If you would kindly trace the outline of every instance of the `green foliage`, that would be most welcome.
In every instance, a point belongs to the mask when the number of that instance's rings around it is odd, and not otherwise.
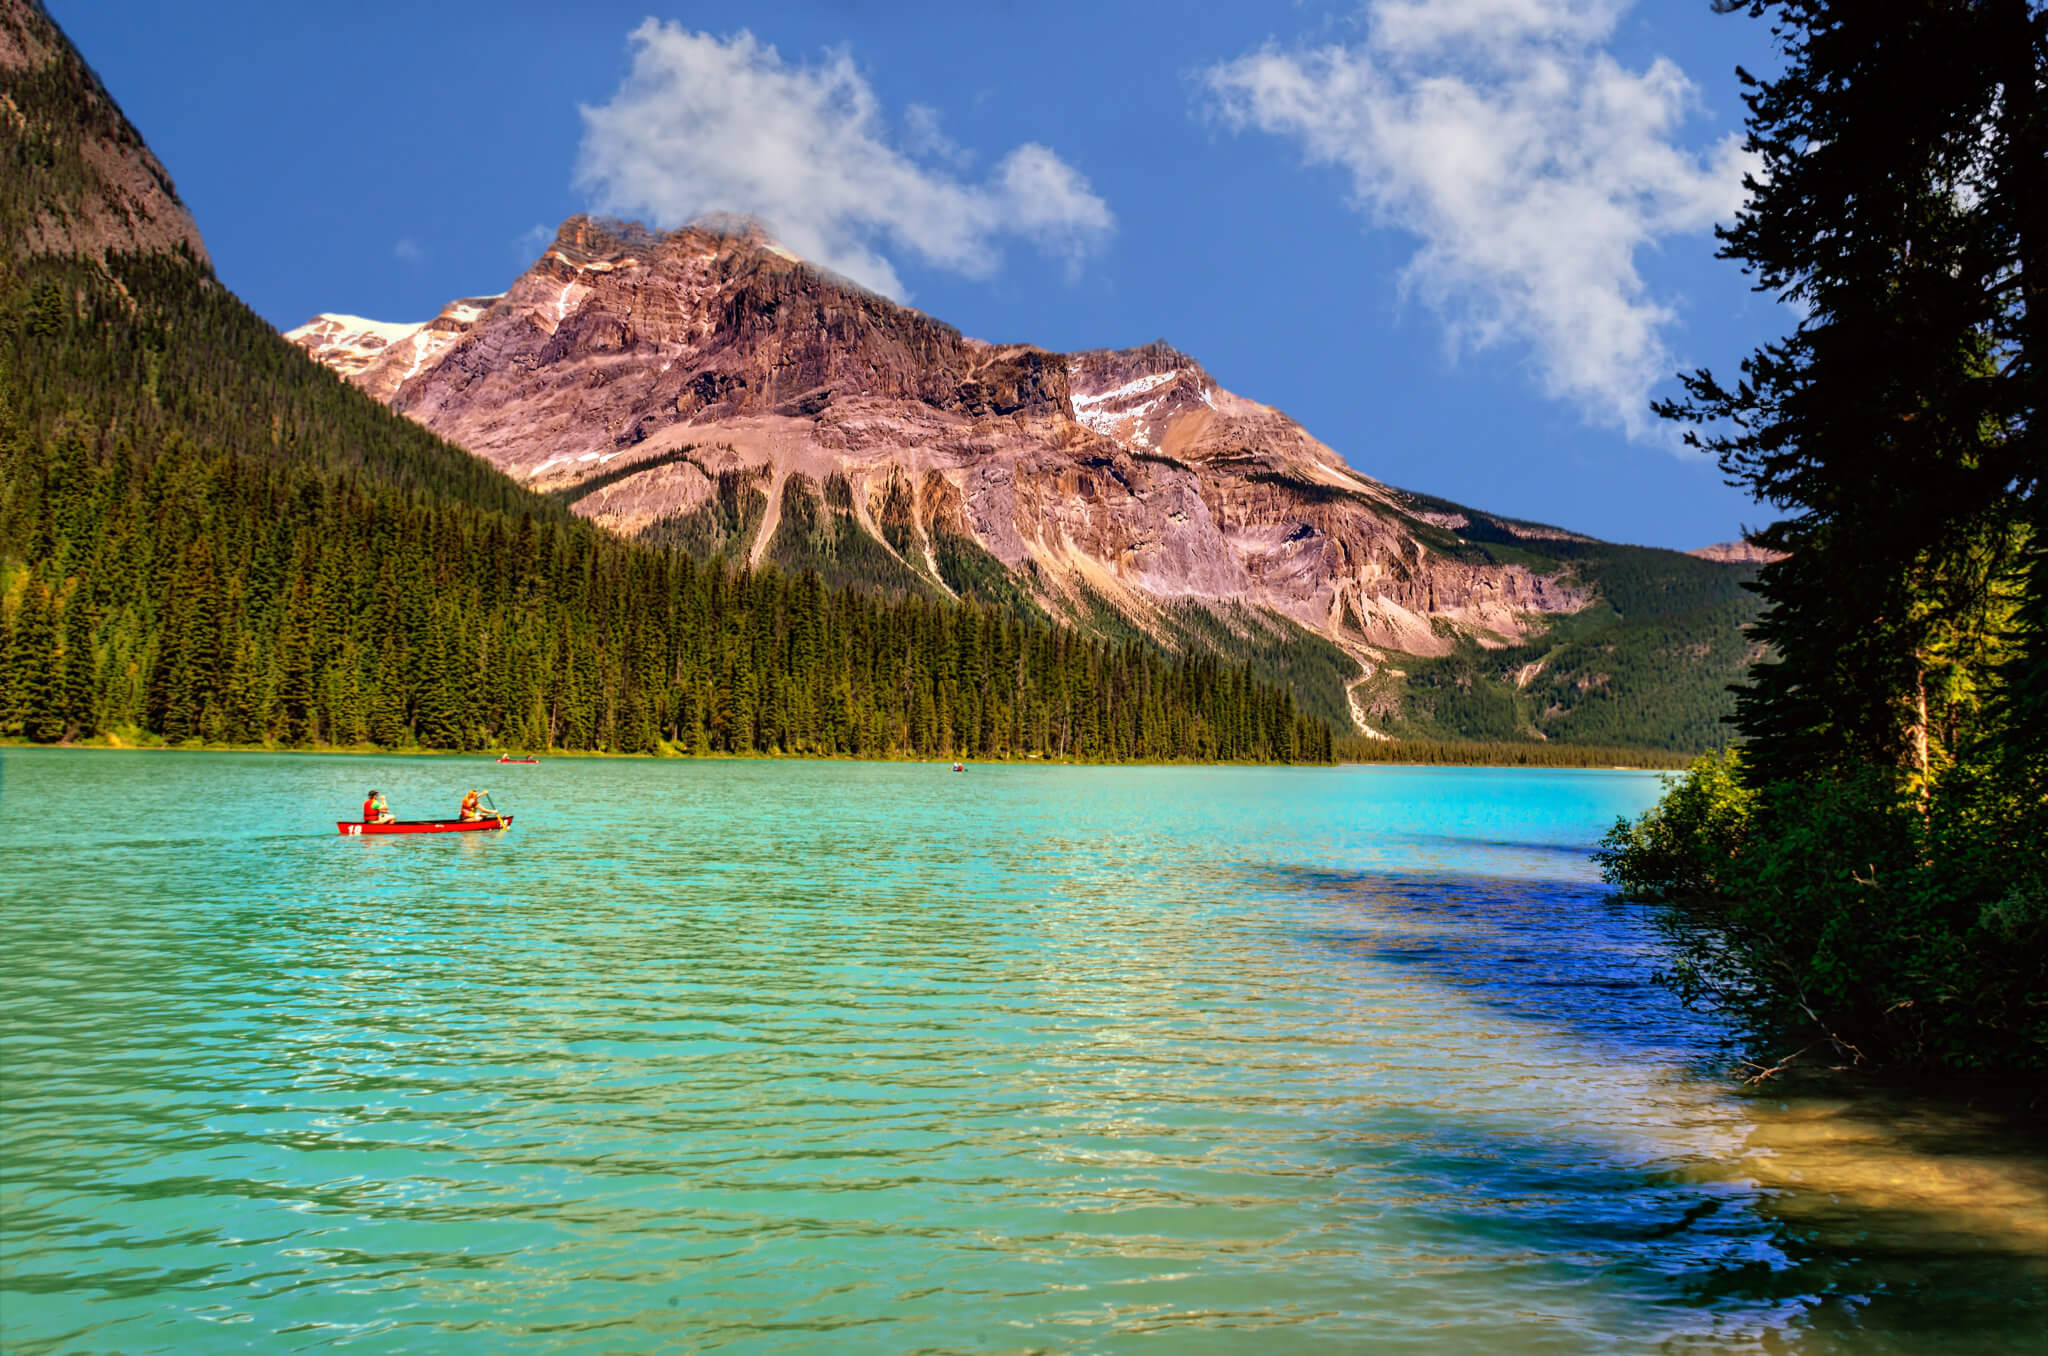
[[[64,735],[64,717],[57,636],[51,592],[39,578],[31,577],[24,590],[22,602],[10,628],[8,707],[26,738],[38,742],[55,742]]]
[[[784,482],[780,517],[766,557],[785,571],[815,570],[831,586],[858,588],[889,597],[935,597],[939,591],[919,573],[913,571],[862,526],[854,510],[850,485],[842,474],[834,472],[821,488],[810,476],[794,472]]]
[[[768,473],[765,467],[736,470],[721,470],[712,475],[713,493],[707,502],[695,508],[665,515],[639,532],[639,539],[648,545],[682,551],[700,560],[717,559],[738,563],[747,559],[766,514],[767,496],[761,485]]]
[[[1462,636],[1452,654],[1436,658],[1400,657],[1359,690],[1359,698],[1375,729],[1402,738],[1449,741],[1545,741],[1697,753],[1724,748],[1731,737],[1725,723],[1735,704],[1729,689],[1743,675],[1758,646],[1747,632],[1757,614],[1752,567],[1708,561],[1672,551],[1579,539],[1542,525],[1504,518],[1429,496],[1402,492],[1406,525],[1436,553],[1476,563],[1519,566],[1587,593],[1592,603],[1574,612],[1551,614],[1526,641],[1488,648]],[[1455,532],[1418,515],[1463,519]]]
[[[600,471],[564,487],[547,492],[549,498],[565,507],[570,507],[608,487],[648,471],[671,465],[692,464],[702,467],[694,444],[679,448],[633,458],[622,458],[609,463]]]
[[[1695,426],[1688,439],[1716,455],[1728,477],[1788,512],[1756,540],[1790,555],[1762,569],[1758,589],[1768,605],[1756,635],[1776,652],[1738,696],[1737,721],[1753,742],[1749,776],[1760,785],[1787,778],[1891,766],[1925,792],[1978,723],[1985,676],[2003,665],[2012,609],[2002,581],[2017,580],[2030,496],[2038,494],[2043,455],[2038,429],[2041,314],[2025,295],[2048,260],[2048,243],[2024,231],[2048,156],[2039,72],[2048,60],[2048,13],[2018,0],[1875,0],[1852,6],[1809,0],[1760,0],[1728,7],[1771,14],[1787,69],[1768,82],[1746,76],[1749,146],[1765,167],[1721,248],[1767,290],[1802,303],[1806,316],[1792,334],[1749,355],[1732,386],[1704,370],[1684,377],[1688,398],[1659,409]]]
[[[1666,795],[1636,822],[1618,821],[1595,854],[1606,880],[1631,899],[1667,902],[1708,898],[1728,890],[1730,864],[1747,838],[1755,796],[1735,775],[1740,754],[1731,751],[1693,761],[1683,776],[1667,783]]]
[[[718,558],[758,532],[765,495],[751,477],[722,477],[701,528],[678,522],[672,550],[618,541],[384,412],[291,349],[188,264],[115,257],[105,278],[73,260],[31,260],[8,297],[18,303],[51,275],[87,296],[94,322],[59,335],[0,334],[0,560],[24,572],[0,619],[6,639],[0,732],[46,741],[120,729],[179,742],[657,750],[994,758],[1327,760],[1331,735],[1284,694],[1221,660],[1172,659],[1154,646],[1092,640],[1003,608],[829,589],[815,572],[743,571]],[[149,364],[192,375],[151,395],[134,387]],[[834,546],[861,540],[888,559],[872,538],[832,530]]]
[[[51,59],[38,65],[0,68],[0,89],[12,108],[0,118],[0,250],[12,253],[37,238],[43,224],[61,227],[84,218],[94,196],[105,192],[100,169],[86,153],[93,142],[139,151],[143,143],[85,62],[69,46],[39,5],[22,7],[30,45],[51,49]],[[144,191],[170,195],[170,183],[159,175]],[[37,296],[38,307],[48,304],[46,296]]]
[[[1005,608],[1027,618],[1044,619],[1043,610],[1019,586],[1008,568],[975,541],[952,531],[940,524],[933,527],[931,536],[933,553],[941,579],[958,596]]]
[[[1688,1001],[1719,1008],[1741,1023],[1754,1051],[1775,1065],[1818,1050],[1831,1060],[1954,1073],[2048,1071],[2048,886],[2037,847],[2016,840],[2007,807],[1946,803],[1930,819],[1880,774],[1749,788],[1730,757],[1697,762],[1639,821],[1616,823],[1598,853],[1604,877],[1628,898],[1662,905],[1661,923],[1677,954],[1668,976]]]
[[[1305,711],[1337,728],[1349,728],[1351,720],[1344,693],[1347,685],[1358,677],[1359,664],[1331,641],[1280,615],[1240,606],[1220,608],[1190,603],[1164,608],[1160,628],[1171,642],[1185,651],[1211,653],[1244,665],[1259,680],[1281,686],[1294,693]]]
[[[883,538],[902,560],[909,562],[916,560],[919,554],[916,540],[914,499],[910,483],[905,476],[892,472],[884,486],[880,504],[876,506],[876,520]]]
[[[1313,504],[1321,504],[1339,500],[1352,500],[1367,503],[1374,502],[1355,491],[1310,480],[1283,472],[1256,470],[1246,473],[1247,483],[1275,485],[1288,491],[1292,497]],[[1169,458],[1165,460],[1170,464],[1177,464]]]

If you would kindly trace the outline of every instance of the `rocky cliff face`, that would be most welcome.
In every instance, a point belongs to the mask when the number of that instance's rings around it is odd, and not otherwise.
[[[764,507],[734,546],[757,562],[773,552],[785,505],[844,483],[849,513],[888,555],[936,590],[953,591],[944,563],[965,541],[1054,613],[1082,617],[1107,606],[1155,634],[1172,604],[1245,605],[1320,633],[1370,666],[1384,649],[1443,654],[1460,634],[1502,644],[1588,602],[1587,590],[1563,576],[1460,551],[1458,537],[1407,495],[1361,475],[1281,412],[1223,390],[1196,362],[1167,345],[1069,354],[979,341],[803,263],[754,229],[690,228],[667,234],[577,217],[503,296],[456,302],[429,326],[383,334],[353,317],[321,317],[291,335],[315,356],[419,422],[533,484],[575,496],[578,510],[627,533],[654,530],[716,505],[721,485],[758,488]]]
[[[184,252],[202,266],[209,261],[197,227],[164,168],[35,0],[0,0],[0,125],[29,152],[12,166],[4,200],[5,250],[17,254],[68,254],[100,256],[108,252]],[[52,101],[50,91],[84,89],[84,97]],[[48,78],[52,65],[66,68],[58,78]]]
[[[1765,564],[1785,558],[1783,553],[1770,550],[1745,539],[1741,540],[1714,544],[1692,550],[1688,554],[1703,559],[1720,563],[1739,564]]]

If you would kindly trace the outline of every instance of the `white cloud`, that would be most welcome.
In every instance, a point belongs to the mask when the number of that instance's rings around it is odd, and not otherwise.
[[[843,50],[814,66],[791,65],[746,31],[723,40],[650,19],[635,29],[632,71],[607,104],[584,108],[585,132],[576,177],[601,212],[640,216],[669,227],[708,212],[735,212],[762,218],[794,251],[893,297],[906,293],[884,250],[905,251],[931,265],[975,277],[996,269],[1002,237],[1019,236],[1073,262],[1100,244],[1113,228],[1112,214],[1082,176],[1045,147],[1028,143],[1008,153],[981,184],[957,177],[958,156],[939,131],[936,114],[913,105],[908,120],[910,151],[892,145],[874,92]]]
[[[425,262],[426,252],[420,244],[411,238],[401,238],[393,246],[393,256],[405,264],[416,266]]]
[[[1408,231],[1421,242],[1402,279],[1444,319],[1452,349],[1511,343],[1526,347],[1548,395],[1570,401],[1590,420],[1644,439],[1657,436],[1649,393],[1677,365],[1662,336],[1676,318],[1669,302],[1653,296],[1637,268],[1638,253],[1671,235],[1701,233],[1736,210],[1748,161],[1733,133],[1701,152],[1676,140],[1696,93],[1686,74],[1666,58],[1632,71],[1602,48],[1629,0],[1376,0],[1359,43],[1296,52],[1271,46],[1201,73],[1216,109],[1229,125],[1295,138],[1309,161],[1347,170],[1358,207],[1376,224]]]

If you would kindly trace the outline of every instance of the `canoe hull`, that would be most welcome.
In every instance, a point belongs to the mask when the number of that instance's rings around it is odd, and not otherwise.
[[[502,830],[510,827],[514,815],[506,814],[500,817],[466,821],[458,819],[415,821],[398,821],[382,824],[368,824],[357,821],[338,821],[337,826],[341,836],[366,836],[486,831]]]

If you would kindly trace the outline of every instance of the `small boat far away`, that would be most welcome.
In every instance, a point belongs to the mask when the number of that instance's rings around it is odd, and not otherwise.
[[[502,755],[495,761],[500,764],[537,764],[539,760],[535,757],[525,756],[515,758],[508,755]]]
[[[950,770],[957,773],[960,772],[964,772],[964,765],[960,763],[955,763]]]
[[[508,813],[500,816],[474,820],[448,819],[370,823],[358,821],[337,821],[338,832],[344,836],[439,833],[508,829],[511,825],[514,815]]]

